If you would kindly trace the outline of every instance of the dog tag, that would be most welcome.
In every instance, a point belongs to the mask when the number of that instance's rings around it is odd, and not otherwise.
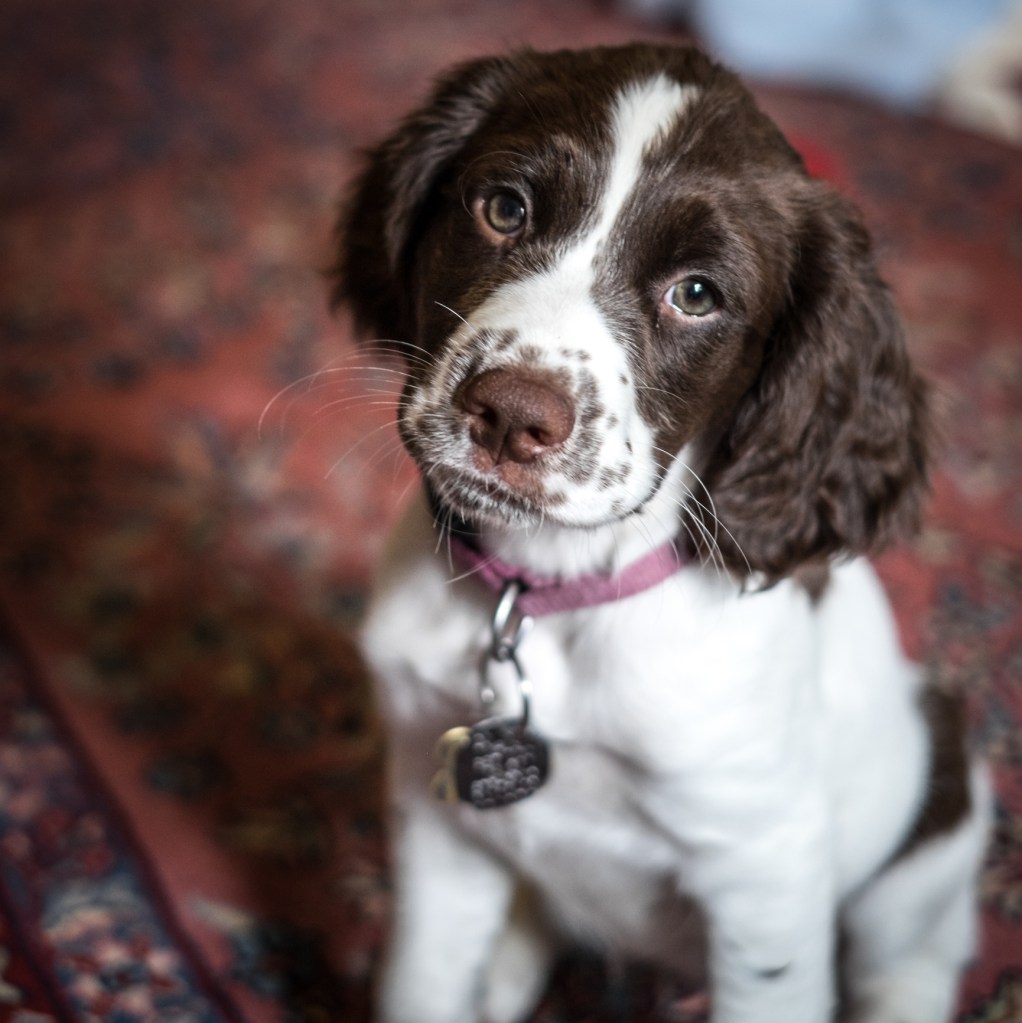
[[[536,792],[547,779],[549,768],[549,749],[545,740],[531,731],[517,718],[490,718],[470,727],[460,726],[445,733],[437,743],[437,754],[445,762],[434,778],[432,788],[436,797],[449,801],[462,800],[479,809],[499,808],[524,799]]]

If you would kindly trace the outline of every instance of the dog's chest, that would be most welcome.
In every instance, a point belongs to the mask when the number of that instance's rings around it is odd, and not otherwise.
[[[533,881],[554,913],[570,930],[604,939],[645,958],[671,945],[668,936],[692,921],[692,907],[682,898],[692,827],[703,828],[708,807],[719,830],[746,827],[742,807],[733,806],[736,774],[773,783],[769,766],[783,762],[767,736],[786,731],[773,725],[764,695],[792,666],[767,655],[783,625],[797,634],[792,645],[805,652],[804,617],[778,605],[778,592],[751,598],[740,610],[745,628],[735,630],[736,603],[693,569],[640,596],[579,613],[538,619],[517,652],[532,687],[531,727],[550,745],[548,782],[522,802],[492,810],[460,804],[443,807],[461,829]],[[482,586],[451,587],[437,558],[415,556],[378,589],[364,639],[390,729],[394,767],[402,773],[409,798],[430,800],[429,781],[441,766],[433,746],[447,730],[495,714],[512,718],[522,711],[518,682],[508,664],[486,677],[498,692],[497,705],[486,708],[479,699],[494,597]]]
[[[560,783],[579,793],[590,785],[599,793],[616,791],[616,801],[650,795],[649,775],[672,778],[698,796],[721,770],[758,769],[736,759],[756,752],[768,760],[779,760],[765,745],[773,717],[792,701],[769,698],[796,666],[789,662],[810,657],[806,617],[773,593],[736,601],[720,594],[693,570],[635,598],[575,613],[538,619],[518,650],[518,659],[531,691],[531,727],[550,747],[550,781],[530,800],[546,800]],[[427,778],[438,766],[432,747],[450,727],[473,725],[491,715],[513,720],[522,713],[521,681],[509,663],[486,670],[490,617],[497,599],[480,586],[451,588],[436,558],[409,563],[377,592],[365,636],[365,649],[378,680],[382,707],[409,754],[414,748]],[[777,636],[786,632],[786,655],[779,658]],[[481,697],[489,686],[497,696],[491,705]]]
[[[555,746],[556,768],[547,785],[528,800],[497,811],[479,811],[467,805],[456,808],[463,829],[526,877],[542,894],[544,904],[559,925],[586,940],[606,941],[619,950],[677,968],[693,958],[688,950],[680,957],[678,950],[701,940],[700,920],[695,906],[682,895],[684,865],[675,842],[644,815],[640,779],[613,755],[590,746],[559,743]]]

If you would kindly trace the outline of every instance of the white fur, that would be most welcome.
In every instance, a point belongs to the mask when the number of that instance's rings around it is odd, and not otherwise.
[[[791,580],[760,591],[744,589],[712,565],[691,565],[655,588],[623,601],[539,619],[520,653],[534,690],[533,723],[552,745],[552,779],[531,799],[497,811],[437,803],[429,793],[434,743],[447,728],[479,719],[479,666],[496,597],[472,577],[457,578],[422,497],[413,501],[393,538],[376,587],[363,639],[389,730],[395,887],[395,924],[383,971],[380,1012],[384,1023],[511,1023],[530,1009],[549,968],[552,932],[567,932],[612,954],[642,957],[688,973],[707,956],[715,1023],[825,1023],[833,1014],[835,939],[839,914],[861,952],[851,965],[858,1023],[941,1023],[972,941],[971,886],[982,844],[986,799],[977,777],[973,813],[953,832],[878,875],[907,835],[924,796],[930,756],[918,703],[919,673],[903,659],[883,592],[865,561],[838,565],[819,604]],[[616,423],[601,424],[599,459],[610,466],[632,445],[633,472],[625,482],[600,492],[551,469],[545,486],[564,497],[544,523],[482,532],[487,549],[532,570],[573,574],[619,568],[678,531],[681,507],[695,486],[682,457],[643,511],[606,526],[611,499],[638,499],[655,473],[651,433],[639,416],[623,351],[589,295],[593,262],[634,184],[643,150],[685,109],[691,94],[657,78],[620,98],[616,120],[616,157],[593,229],[551,271],[503,286],[448,340],[446,362],[408,408],[410,428],[427,432],[438,418],[450,423],[459,367],[482,329],[515,329],[549,369],[564,369],[564,350],[584,348],[603,403],[616,411]],[[470,470],[470,441],[438,428],[438,461]],[[499,713],[517,713],[516,687],[498,678]],[[521,911],[523,888],[535,895],[539,913]],[[483,369],[517,356],[484,352]]]

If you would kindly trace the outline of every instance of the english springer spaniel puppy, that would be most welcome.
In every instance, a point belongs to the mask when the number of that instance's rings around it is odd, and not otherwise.
[[[424,483],[391,540],[363,633],[388,731],[395,908],[377,1004],[382,1023],[511,1023],[529,1016],[563,939],[707,983],[713,1023],[943,1023],[953,1009],[959,972],[974,950],[974,889],[990,802],[985,775],[966,750],[956,701],[929,688],[900,651],[890,608],[864,555],[916,522],[927,479],[927,392],[909,364],[893,303],[874,266],[867,234],[851,204],[816,179],[734,76],[693,49],[637,45],[580,52],[524,53],[461,65],[371,155],[341,218],[333,297],[350,304],[359,327],[405,354],[407,373],[398,413],[400,434]]]

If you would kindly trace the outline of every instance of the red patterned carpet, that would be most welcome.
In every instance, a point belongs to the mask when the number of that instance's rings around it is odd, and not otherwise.
[[[378,813],[378,744],[362,673],[348,637],[384,530],[412,477],[388,420],[393,374],[350,348],[346,324],[329,319],[319,269],[327,263],[332,209],[359,147],[379,136],[449,61],[524,43],[545,47],[623,41],[652,32],[590,0],[254,3],[249,0],[127,4],[114,0],[7,0],[0,12],[0,655],[0,1020],[322,1021],[367,1019],[367,983],[389,904]],[[1000,796],[997,828],[984,878],[984,947],[963,991],[959,1023],[1022,1022],[1022,219],[1022,154],[928,120],[900,116],[851,99],[761,88],[761,101],[865,207],[905,316],[911,347],[941,392],[947,443],[926,528],[916,542],[882,560],[908,645],[945,687],[969,693],[977,741],[993,761]],[[564,964],[538,1021],[665,1021],[691,1018],[654,978],[579,958]]]

